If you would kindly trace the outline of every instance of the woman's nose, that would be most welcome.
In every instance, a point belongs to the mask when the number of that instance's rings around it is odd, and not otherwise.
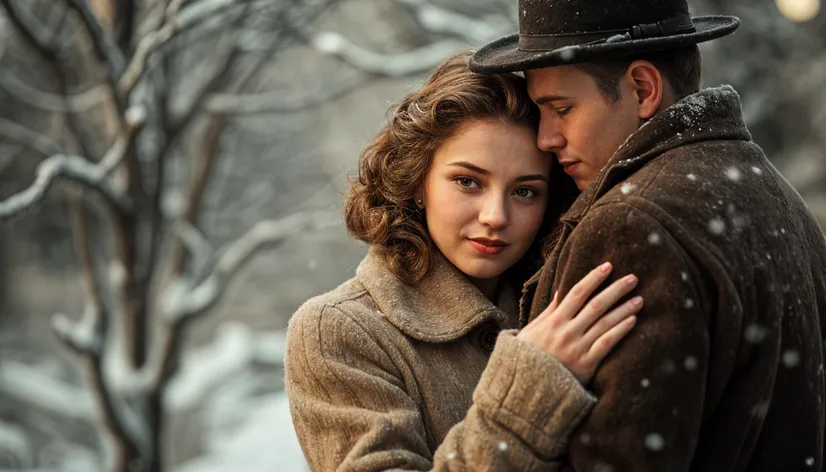
[[[481,224],[488,226],[494,229],[498,229],[504,227],[508,224],[508,214],[504,197],[499,195],[490,195],[483,203],[479,216],[479,220]]]

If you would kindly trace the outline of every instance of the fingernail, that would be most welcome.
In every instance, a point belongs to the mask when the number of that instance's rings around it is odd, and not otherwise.
[[[625,277],[625,283],[630,286],[631,286],[635,285],[638,281],[637,277],[636,276],[632,274]]]
[[[638,296],[633,298],[630,302],[633,307],[638,308],[642,306],[643,304],[643,298],[640,296]]]
[[[635,323],[637,319],[636,316],[632,316],[628,318],[624,321],[628,324],[633,324]]]
[[[599,267],[600,272],[604,273],[608,273],[611,270],[612,266],[610,262],[606,262]]]

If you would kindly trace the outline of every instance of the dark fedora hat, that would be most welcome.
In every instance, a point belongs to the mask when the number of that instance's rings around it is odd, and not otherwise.
[[[479,49],[470,60],[470,70],[480,73],[499,73],[587,62],[679,48],[715,39],[733,33],[740,25],[739,18],[731,16],[710,16],[692,17],[686,0],[519,0],[519,33],[499,39]]]

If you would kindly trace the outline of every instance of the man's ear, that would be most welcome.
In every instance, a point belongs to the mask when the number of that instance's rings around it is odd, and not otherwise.
[[[654,65],[647,61],[642,60],[638,60],[631,63],[625,73],[625,77],[629,85],[630,85],[638,107],[638,117],[642,120],[647,120],[653,117],[659,109],[663,99],[665,83],[659,71]]]

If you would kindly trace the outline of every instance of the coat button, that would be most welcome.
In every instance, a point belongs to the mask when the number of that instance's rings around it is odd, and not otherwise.
[[[493,351],[495,346],[498,335],[500,331],[499,327],[495,325],[487,325],[480,328],[479,340],[482,348],[489,353]]]

